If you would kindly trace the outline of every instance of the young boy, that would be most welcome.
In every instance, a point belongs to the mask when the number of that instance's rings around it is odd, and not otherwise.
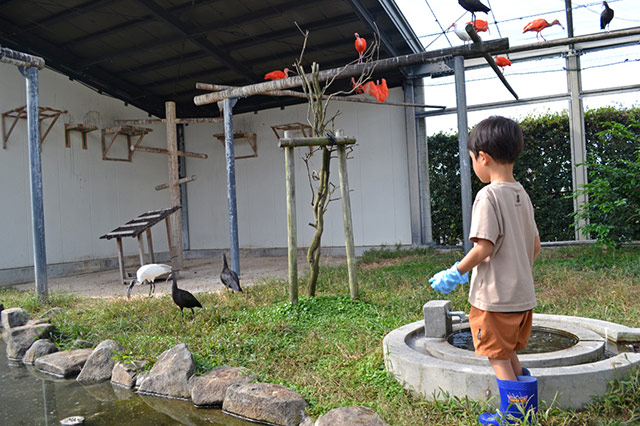
[[[482,424],[502,424],[511,417],[523,418],[522,409],[535,411],[537,404],[537,382],[520,363],[515,351],[526,347],[531,332],[532,310],[536,305],[532,266],[540,250],[540,240],[534,218],[534,211],[528,195],[513,176],[514,163],[524,146],[522,131],[516,121],[498,116],[492,116],[478,123],[470,135],[467,143],[476,176],[487,185],[478,192],[474,201],[469,239],[476,244],[465,257],[450,268],[434,275],[429,281],[434,289],[447,294],[459,284],[468,282],[468,272],[473,269],[469,297],[471,308],[469,318],[476,355],[487,356],[497,378],[501,401],[499,413],[483,413],[479,419]]]

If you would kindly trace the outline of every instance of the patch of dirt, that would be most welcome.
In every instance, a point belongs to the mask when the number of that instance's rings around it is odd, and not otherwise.
[[[360,264],[359,268],[363,270],[373,270],[396,265],[402,263],[406,262],[408,260],[416,258],[416,256],[412,256],[410,257],[403,257],[399,258],[383,259],[379,261],[373,263],[367,264]]]
[[[126,297],[127,287],[119,282],[119,270],[113,270],[81,274],[72,276],[48,279],[49,293],[66,293],[89,297],[109,298],[114,297]],[[196,259],[185,260],[178,282],[178,286],[193,293],[226,290],[220,280],[220,273],[222,269],[222,258]],[[242,288],[273,279],[288,280],[288,257],[278,257],[240,257],[240,283]],[[155,295],[170,294],[172,284],[161,279],[156,281]],[[323,256],[321,260],[323,265],[331,265],[346,264],[346,257],[329,257]],[[132,292],[132,297],[146,297],[149,292],[149,286],[135,286]],[[308,265],[304,256],[298,258],[298,268],[299,276],[304,275],[308,269]],[[12,286],[19,290],[31,290],[35,287],[33,282]],[[125,270],[130,273],[135,273],[137,267],[129,267]]]

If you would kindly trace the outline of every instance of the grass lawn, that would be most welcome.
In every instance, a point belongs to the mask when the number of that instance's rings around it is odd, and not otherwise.
[[[434,273],[449,266],[461,257],[462,252],[441,252],[431,249],[415,249],[407,251],[386,250],[367,252],[359,262],[360,300],[350,300],[346,267],[327,267],[322,270],[318,284],[318,296],[314,298],[301,297],[298,306],[289,306],[286,281],[276,281],[248,288],[245,294],[213,293],[197,295],[204,307],[192,321],[190,311],[185,322],[169,296],[139,299],[91,299],[53,293],[48,305],[39,307],[33,294],[0,289],[0,300],[6,308],[18,306],[28,310],[34,318],[54,306],[62,307],[65,313],[55,320],[56,331],[53,338],[63,351],[79,338],[96,343],[108,338],[116,340],[128,349],[118,357],[154,360],[166,349],[184,341],[193,354],[200,373],[222,364],[246,367],[256,373],[261,381],[283,384],[301,393],[310,404],[308,413],[316,417],[338,406],[363,405],[373,408],[391,425],[477,425],[477,417],[484,409],[482,404],[467,400],[428,401],[412,396],[383,367],[382,338],[396,327],[422,319],[422,305],[429,300],[444,298],[426,286],[427,279]],[[633,327],[640,327],[640,248],[628,248],[616,250],[593,247],[543,249],[534,269],[538,303],[535,312],[583,316],[615,322]],[[545,425],[640,425],[640,370],[630,380],[613,384],[612,392],[582,412],[560,410],[542,405],[539,422]],[[470,311],[467,299],[468,286],[461,286],[448,296],[455,310]]]

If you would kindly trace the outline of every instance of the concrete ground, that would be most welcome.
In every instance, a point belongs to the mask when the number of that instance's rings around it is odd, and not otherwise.
[[[50,293],[64,292],[89,297],[126,297],[127,287],[119,282],[119,269],[89,273],[71,276],[52,278],[48,278],[48,287]],[[196,259],[185,260],[178,282],[178,286],[193,293],[225,289],[219,278],[222,267],[222,258]],[[242,288],[274,278],[287,280],[288,274],[288,263],[286,255],[276,257],[240,257],[240,282]],[[170,293],[172,284],[161,279],[156,282],[155,294],[161,294]],[[346,264],[346,257],[330,257],[322,256],[322,264]],[[148,296],[149,286],[135,286],[132,292],[132,296]],[[308,271],[308,265],[305,258],[301,256],[298,260],[299,276]],[[11,286],[20,290],[31,290],[36,286],[31,282]],[[136,267],[129,267],[126,272],[135,272]]]

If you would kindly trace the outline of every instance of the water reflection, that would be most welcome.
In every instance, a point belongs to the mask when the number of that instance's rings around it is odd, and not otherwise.
[[[113,425],[128,424],[144,426],[174,425],[178,424],[198,426],[203,425],[247,426],[256,424],[223,414],[221,410],[195,408],[191,402],[166,399],[155,397],[141,396],[129,390],[115,386],[108,382],[84,386],[73,380],[59,379],[18,363],[9,362],[6,358],[6,344],[0,340],[0,425],[42,425],[51,426],[58,425],[61,419],[71,416],[84,416],[86,425]]]

